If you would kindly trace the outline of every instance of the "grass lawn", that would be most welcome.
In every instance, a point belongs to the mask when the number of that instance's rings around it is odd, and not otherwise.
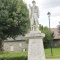
[[[45,49],[45,54],[46,58],[60,58],[60,48],[54,48],[52,49],[53,53],[53,57],[51,54],[51,49],[49,48],[50,49]]]
[[[60,58],[60,48],[53,48],[53,56],[51,56],[51,49],[49,48],[50,49],[45,49],[45,54],[46,58]],[[0,57],[16,57],[23,56],[27,56],[27,52],[21,52],[17,53],[6,53],[0,54]]]

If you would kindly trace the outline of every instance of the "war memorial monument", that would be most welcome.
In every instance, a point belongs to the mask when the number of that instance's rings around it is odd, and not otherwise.
[[[45,34],[40,32],[42,31],[39,30],[39,24],[38,20],[39,16],[39,9],[37,5],[36,7],[36,2],[34,1],[32,1],[33,6],[32,7],[29,3],[29,14],[30,22],[31,30],[27,35],[26,33],[26,38],[30,39],[29,40],[28,51],[28,60],[45,60],[45,56],[43,43],[43,39],[45,36]]]

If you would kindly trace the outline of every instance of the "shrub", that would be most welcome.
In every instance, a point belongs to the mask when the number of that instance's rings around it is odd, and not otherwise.
[[[0,60],[27,60],[27,56],[21,56],[19,57],[1,57]]]

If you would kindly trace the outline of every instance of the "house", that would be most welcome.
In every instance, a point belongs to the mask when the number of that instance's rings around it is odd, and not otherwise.
[[[58,32],[58,28],[51,28],[51,31],[54,32],[53,44],[54,47],[60,47],[60,36]]]
[[[4,46],[3,47],[5,52],[19,52],[28,50],[28,45],[25,40],[25,37],[21,35],[17,37],[16,36],[15,40],[12,38],[6,38],[8,39],[4,41]]]

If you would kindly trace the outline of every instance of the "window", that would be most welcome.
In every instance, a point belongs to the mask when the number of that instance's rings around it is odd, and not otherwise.
[[[23,46],[22,45],[22,43],[19,43],[19,47]]]
[[[14,51],[14,46],[11,45],[10,47],[10,51]]]

